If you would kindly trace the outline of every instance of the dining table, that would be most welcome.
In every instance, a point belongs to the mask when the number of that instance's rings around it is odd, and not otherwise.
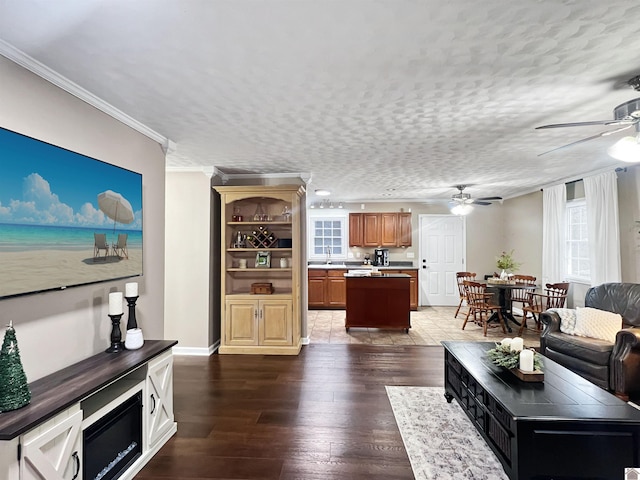
[[[505,323],[507,330],[511,333],[512,329],[508,322],[512,322],[519,327],[521,323],[515,319],[512,311],[511,292],[516,289],[522,289],[535,291],[538,286],[519,283],[494,283],[487,280],[486,285],[487,292],[491,293],[492,291],[496,293],[498,298],[498,304],[500,307],[500,312]],[[489,317],[488,322],[498,322],[499,320],[497,312],[495,312]]]

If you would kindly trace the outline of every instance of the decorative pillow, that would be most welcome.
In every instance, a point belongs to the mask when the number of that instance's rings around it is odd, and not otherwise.
[[[578,307],[576,313],[575,335],[605,340],[614,343],[618,331],[622,329],[622,317],[618,314],[589,307],[580,308]]]
[[[575,331],[576,323],[576,309],[559,308],[549,309],[551,311],[557,313],[560,318],[560,329],[563,333],[572,335],[576,335]]]

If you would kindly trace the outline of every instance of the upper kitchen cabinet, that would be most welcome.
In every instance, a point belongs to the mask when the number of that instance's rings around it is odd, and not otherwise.
[[[278,354],[298,354],[301,347],[301,240],[300,206],[304,191],[303,187],[292,185],[275,186],[215,186],[221,197],[221,212],[223,255],[221,256],[222,336],[219,353]]]
[[[349,245],[357,247],[407,247],[412,245],[411,213],[405,212],[386,212],[384,213],[350,213],[349,218]]]

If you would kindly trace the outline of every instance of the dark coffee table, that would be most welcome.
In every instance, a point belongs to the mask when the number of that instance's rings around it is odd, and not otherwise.
[[[496,345],[490,342],[457,342],[447,341],[442,343],[445,349],[445,396],[449,402],[455,398],[501,462],[508,476],[513,480],[536,479],[606,479],[619,480],[624,478],[624,467],[640,467],[640,411],[555,362],[544,357],[544,383],[532,383],[521,381],[510,371],[493,365],[485,353]]]

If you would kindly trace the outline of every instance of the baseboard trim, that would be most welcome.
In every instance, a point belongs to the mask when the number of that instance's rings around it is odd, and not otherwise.
[[[220,339],[213,344],[208,347],[181,347],[177,346],[173,347],[173,355],[194,356],[209,356],[215,353],[218,349],[220,345]]]

